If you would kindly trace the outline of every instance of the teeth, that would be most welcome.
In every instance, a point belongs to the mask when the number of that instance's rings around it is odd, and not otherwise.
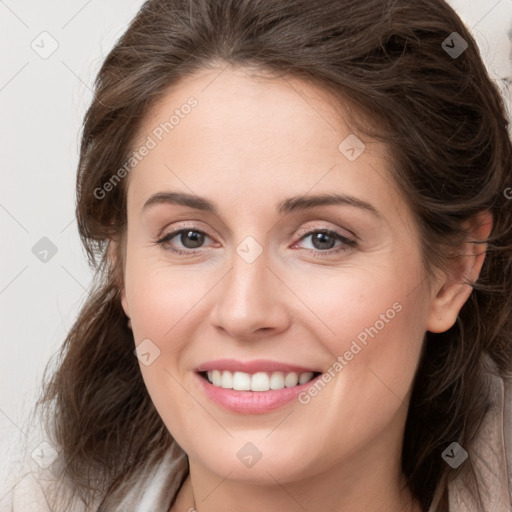
[[[270,389],[275,390],[281,389],[285,387],[284,382],[284,373],[282,372],[273,372],[269,380],[270,382]]]
[[[303,384],[307,382],[312,379],[313,375],[313,373],[312,372],[309,372],[305,373],[301,373],[299,376],[299,385]]]
[[[314,376],[313,372],[308,372],[300,373],[292,372],[286,373],[277,371],[272,373],[262,372],[258,372],[252,375],[244,372],[234,372],[227,371],[213,370],[207,372],[208,381],[217,387],[242,391],[262,391],[277,390],[303,384],[309,382]]]
[[[223,372],[221,376],[221,380],[220,387],[229,389],[233,388],[233,384],[234,378],[232,374],[228,372]]]

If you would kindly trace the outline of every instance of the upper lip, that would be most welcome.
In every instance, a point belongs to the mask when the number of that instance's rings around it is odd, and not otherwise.
[[[233,372],[238,371],[251,374],[259,372],[272,372],[276,371],[301,373],[310,372],[316,373],[322,371],[317,369],[308,368],[298,365],[269,360],[259,359],[258,360],[244,361],[232,359],[217,359],[200,364],[195,370],[197,372],[205,372],[215,370],[225,370]]]

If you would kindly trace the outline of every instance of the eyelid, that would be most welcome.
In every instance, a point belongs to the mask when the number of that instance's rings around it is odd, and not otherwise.
[[[201,221],[195,220],[188,221],[178,221],[174,223],[167,224],[161,229],[157,232],[156,239],[159,239],[177,231],[184,230],[188,229],[202,232],[207,235],[211,237],[206,229],[200,226]],[[191,225],[187,224],[190,222],[194,224]]]
[[[304,235],[313,232],[325,231],[330,232],[348,240],[355,242],[359,239],[355,234],[348,230],[343,228],[336,227],[332,227],[325,225],[323,226],[309,226],[302,228],[300,228],[296,235],[300,238]],[[345,235],[340,231],[345,231],[346,233]]]

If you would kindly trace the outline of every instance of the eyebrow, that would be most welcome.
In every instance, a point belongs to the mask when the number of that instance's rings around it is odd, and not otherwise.
[[[343,205],[355,207],[368,211],[378,217],[381,216],[375,207],[371,204],[349,195],[343,194],[330,193],[326,194],[291,197],[279,203],[277,210],[280,214],[285,214],[295,211],[311,209],[319,206],[334,205]],[[158,192],[150,197],[144,204],[142,210],[144,211],[156,205],[165,204],[176,204],[208,212],[218,216],[218,209],[214,203],[205,198],[185,193],[177,192]]]

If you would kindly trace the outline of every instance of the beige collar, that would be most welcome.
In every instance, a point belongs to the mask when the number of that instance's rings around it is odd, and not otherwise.
[[[473,494],[470,488],[472,484],[463,480],[462,474],[452,479],[449,474],[438,486],[431,506],[427,512],[446,512],[442,502],[445,492],[448,496],[448,512],[511,512],[512,506],[512,379],[502,379],[497,373],[496,366],[488,355],[485,359],[488,366],[495,369],[496,373],[488,373],[491,382],[490,397],[492,404],[483,421],[474,443],[468,451],[468,458],[461,464],[468,464],[470,460],[474,466],[478,484]],[[481,499],[483,508],[478,505],[474,498],[474,494]]]

